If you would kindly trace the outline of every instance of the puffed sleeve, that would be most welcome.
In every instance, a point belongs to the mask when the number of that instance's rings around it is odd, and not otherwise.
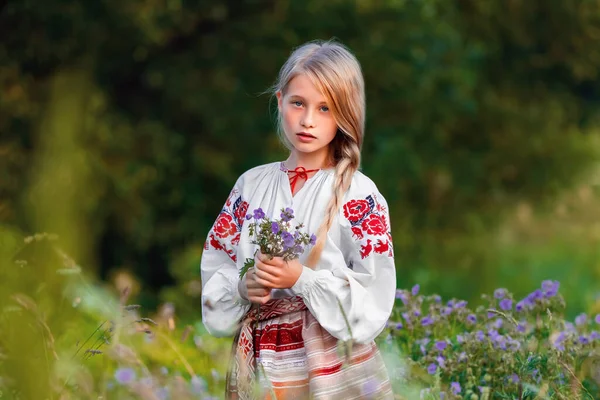
[[[237,266],[237,250],[242,228],[249,204],[242,198],[240,180],[238,180],[210,231],[203,249],[201,261],[202,296],[202,316],[204,325],[210,334],[217,336],[227,336],[233,334],[239,319],[250,309],[250,303],[239,296],[238,290],[239,274]]]
[[[336,246],[331,236],[331,231],[320,262],[326,264],[328,268],[322,268],[319,264],[314,270],[304,266],[300,277],[292,289],[297,294],[302,297],[311,312],[322,326],[333,336],[342,340],[352,339],[359,343],[369,342],[379,335],[385,327],[393,308],[396,283],[396,273],[393,254],[389,215],[386,201],[382,195],[375,190],[367,194],[348,193],[338,216],[340,227],[339,246]],[[346,315],[341,312],[340,305]]]

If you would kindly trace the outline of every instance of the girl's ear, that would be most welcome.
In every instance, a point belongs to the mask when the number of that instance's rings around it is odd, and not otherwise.
[[[276,94],[278,105],[278,109],[280,113],[282,110],[282,95],[281,91],[277,91]]]

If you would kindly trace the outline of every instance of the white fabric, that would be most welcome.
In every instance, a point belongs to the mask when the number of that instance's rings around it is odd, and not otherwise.
[[[396,283],[396,275],[390,235],[372,234],[366,231],[353,230],[342,206],[330,229],[320,261],[314,270],[304,266],[301,276],[291,289],[273,290],[272,295],[276,298],[299,295],[320,324],[334,337],[344,340],[352,339],[360,343],[372,341],[384,328],[393,308]],[[230,197],[230,202],[234,202],[239,196],[248,203],[248,214],[259,207],[272,219],[279,219],[282,208],[290,207],[294,210],[295,221],[304,223],[306,232],[310,234],[316,233],[324,217],[324,212],[332,194],[334,170],[321,170],[307,180],[303,187],[293,196],[286,172],[281,169],[281,163],[277,162],[256,167],[244,173],[237,181]],[[238,290],[239,272],[246,258],[252,258],[256,248],[250,241],[246,220],[241,227],[239,244],[220,239],[235,252],[236,263],[232,259],[231,253],[212,247],[210,238],[214,236],[215,225],[209,234],[201,259],[202,295],[202,313],[204,325],[212,335],[224,336],[233,334],[240,319],[250,309],[250,304],[240,297]],[[356,172],[342,204],[355,200],[374,199],[377,211],[386,223],[389,233],[389,218],[386,201],[372,181],[361,172]],[[304,264],[309,252],[308,248],[300,258],[300,262]],[[372,250],[364,259],[361,255],[367,254],[369,248],[374,249],[377,243],[379,252]],[[349,323],[349,327],[338,305],[341,304]],[[389,238],[389,252],[382,244]]]

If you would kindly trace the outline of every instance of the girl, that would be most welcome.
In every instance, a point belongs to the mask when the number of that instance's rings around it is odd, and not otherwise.
[[[391,385],[374,339],[385,327],[394,303],[396,279],[387,203],[374,183],[358,170],[364,134],[365,106],[364,84],[360,64],[344,46],[333,42],[312,42],[295,49],[282,68],[273,90],[278,102],[280,137],[291,153],[287,160],[256,167],[246,172],[239,178],[209,234],[201,260],[203,321],[210,334],[221,336],[237,331],[226,389],[228,399],[250,399],[260,396],[254,393],[256,377],[260,375],[265,392],[259,397],[283,399],[323,399],[392,398]],[[307,233],[317,232],[317,243],[298,259],[286,262],[276,257],[271,259],[259,253],[255,258],[255,267],[240,280],[239,273],[245,259],[254,257],[256,247],[251,243],[245,218],[248,211],[260,208],[273,219],[279,217],[280,209],[292,207],[297,221],[304,223]]]

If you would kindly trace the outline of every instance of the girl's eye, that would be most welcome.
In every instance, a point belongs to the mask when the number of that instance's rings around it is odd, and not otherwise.
[[[326,106],[321,106],[321,111],[325,112],[329,111],[329,108]]]
[[[298,101],[293,101],[292,104],[298,107],[302,106],[302,102]]]

